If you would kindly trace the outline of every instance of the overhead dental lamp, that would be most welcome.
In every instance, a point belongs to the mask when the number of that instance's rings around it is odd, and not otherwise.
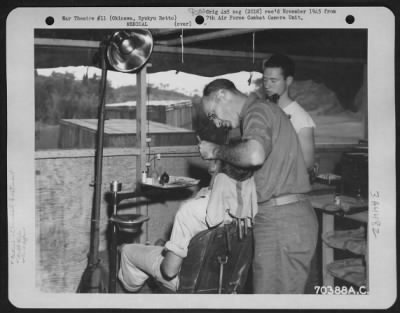
[[[150,31],[146,29],[136,29],[130,30],[119,31],[113,34],[108,42],[106,54],[109,64],[116,70],[120,72],[133,72],[137,71],[146,64],[153,50],[153,39]]]

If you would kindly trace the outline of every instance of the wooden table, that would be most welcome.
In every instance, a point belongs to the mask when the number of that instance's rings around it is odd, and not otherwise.
[[[336,213],[324,210],[327,204],[332,204],[334,201],[335,194],[331,192],[329,193],[316,195],[310,194],[310,199],[312,206],[322,212],[322,222],[321,229],[322,233],[334,231],[335,227],[334,220]],[[330,247],[324,242],[322,242],[322,286],[334,286],[334,277],[328,273],[327,269],[327,265],[334,261],[334,249]],[[352,214],[339,214],[340,217],[349,219],[361,222],[367,224],[368,222],[368,211],[367,210]],[[368,250],[365,257],[366,263],[366,267],[368,270]],[[368,283],[368,276],[367,281]]]

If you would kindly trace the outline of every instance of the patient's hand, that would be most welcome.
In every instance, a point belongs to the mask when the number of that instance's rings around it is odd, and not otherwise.
[[[220,171],[221,167],[221,161],[219,160],[208,160],[208,172],[211,176],[210,184],[210,188],[212,188],[215,177]]]

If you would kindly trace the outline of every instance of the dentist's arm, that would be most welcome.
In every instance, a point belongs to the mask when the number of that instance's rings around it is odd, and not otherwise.
[[[236,166],[243,167],[256,167],[261,166],[264,162],[269,152],[264,149],[260,142],[254,139],[246,139],[238,143],[226,145],[219,145],[206,141],[201,141],[199,144],[199,150],[201,155],[203,159],[219,159],[232,164]]]

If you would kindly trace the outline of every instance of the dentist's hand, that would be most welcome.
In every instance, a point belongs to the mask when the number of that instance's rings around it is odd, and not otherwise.
[[[207,141],[201,140],[198,145],[200,154],[203,159],[208,160],[216,159],[217,158],[217,154],[219,147],[219,145]]]

